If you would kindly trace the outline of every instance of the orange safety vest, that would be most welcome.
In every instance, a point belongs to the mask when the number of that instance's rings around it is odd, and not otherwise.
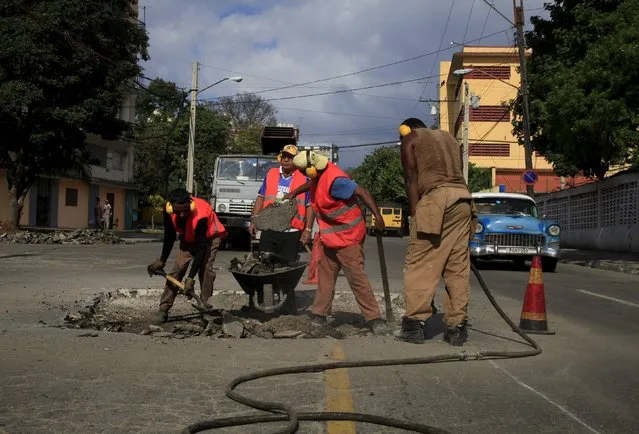
[[[177,217],[175,214],[171,214],[171,219],[176,230],[176,232],[180,234],[185,242],[195,242],[195,228],[198,222],[203,218],[208,218],[208,225],[206,238],[210,240],[217,236],[223,239],[226,237],[227,233],[226,229],[219,220],[217,216],[208,202],[200,198],[192,197],[192,200],[195,205],[195,209],[188,215],[184,232],[177,224]]]
[[[348,200],[336,200],[330,194],[330,189],[335,179],[339,177],[348,177],[345,173],[330,161],[327,167],[318,179],[311,187],[311,204],[316,213],[319,225],[321,243],[327,247],[338,249],[361,243],[366,234],[366,227],[362,211],[354,197]]]
[[[280,168],[273,168],[268,171],[266,178],[266,184],[263,207],[264,208],[273,203],[274,203],[277,198],[278,189],[280,178]],[[291,227],[302,231],[305,227],[306,206],[305,199],[305,194],[303,193],[296,197],[297,212],[291,222]],[[289,191],[293,191],[307,182],[306,177],[296,169],[293,173]]]

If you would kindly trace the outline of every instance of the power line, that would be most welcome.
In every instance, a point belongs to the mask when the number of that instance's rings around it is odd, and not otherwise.
[[[394,82],[380,84],[348,89],[344,89],[333,91],[312,94],[308,94],[274,98],[263,99],[262,101],[274,101],[295,99],[318,96],[330,95],[334,94],[351,92],[355,90],[360,90],[384,87],[417,82],[431,78],[440,76],[439,73],[438,75],[422,77],[411,79]],[[233,97],[214,97],[210,98],[200,99],[203,101],[211,101],[216,99],[229,98]],[[241,104],[245,102],[230,101],[234,104]],[[218,102],[213,104],[219,104]]]
[[[509,19],[500,11],[494,6],[495,5],[490,3],[486,0],[481,0],[496,12],[507,21],[514,27],[515,27],[515,24]]]
[[[260,93],[281,90],[296,87],[343,78],[360,74],[388,67],[408,62],[426,57],[450,50],[459,46],[462,46],[482,39],[484,38],[474,38],[476,39],[453,44],[445,48],[441,48],[437,50],[385,64],[376,66],[353,72],[329,77],[305,82],[290,85],[256,92],[254,93]],[[497,35],[509,29],[505,29],[486,36],[486,38]]]

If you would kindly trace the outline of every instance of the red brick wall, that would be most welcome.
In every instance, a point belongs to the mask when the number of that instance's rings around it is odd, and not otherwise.
[[[521,169],[496,169],[496,186],[505,185],[506,192],[517,193],[526,193],[526,185],[523,181],[522,176],[524,171]],[[534,187],[534,191],[538,193],[557,191],[561,189],[561,178],[550,170],[537,170],[538,180]],[[581,176],[573,177],[565,177],[565,188],[569,188],[572,186],[577,186],[593,182],[593,180]]]

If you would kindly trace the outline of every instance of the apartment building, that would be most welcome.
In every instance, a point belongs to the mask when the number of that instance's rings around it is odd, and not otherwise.
[[[83,178],[80,174],[66,177],[40,176],[26,195],[20,222],[21,226],[59,228],[90,228],[94,219],[94,207],[97,197],[108,200],[112,207],[112,218],[111,227],[115,230],[133,229],[134,215],[137,211],[136,188],[134,181],[134,144],[124,139],[109,141],[95,135],[87,135],[87,148],[96,163],[88,166],[89,178]],[[0,168],[0,203],[6,204],[0,208],[0,221],[9,220],[8,193],[8,185],[5,169]],[[135,95],[130,95],[123,101],[120,115],[121,119],[131,124],[135,123]],[[138,4],[136,0],[132,4],[135,14],[134,20],[143,25],[137,18]]]
[[[492,172],[492,189],[496,191],[525,192],[526,186],[522,178],[525,168],[525,150],[512,133],[512,114],[504,104],[515,98],[520,85],[519,62],[517,47],[464,46],[461,52],[454,53],[452,59],[440,62],[439,117],[439,128],[448,131],[461,141],[463,137],[464,97],[464,81],[468,82],[470,95],[479,97],[479,104],[469,110],[469,145],[468,160],[480,168],[490,168]],[[549,162],[543,157],[533,153],[533,167],[538,176],[538,180],[534,186],[535,192],[549,192],[590,182],[586,177],[565,178],[557,176]],[[464,69],[472,71],[460,76],[453,73]],[[528,49],[527,56],[532,52]]]

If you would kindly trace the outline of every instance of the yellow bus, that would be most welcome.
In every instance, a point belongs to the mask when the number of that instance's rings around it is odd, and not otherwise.
[[[401,237],[403,232],[403,215],[402,208],[398,206],[391,206],[381,205],[379,209],[384,221],[386,233],[393,233],[397,236]],[[375,219],[374,215],[370,215],[369,234],[374,234]]]

